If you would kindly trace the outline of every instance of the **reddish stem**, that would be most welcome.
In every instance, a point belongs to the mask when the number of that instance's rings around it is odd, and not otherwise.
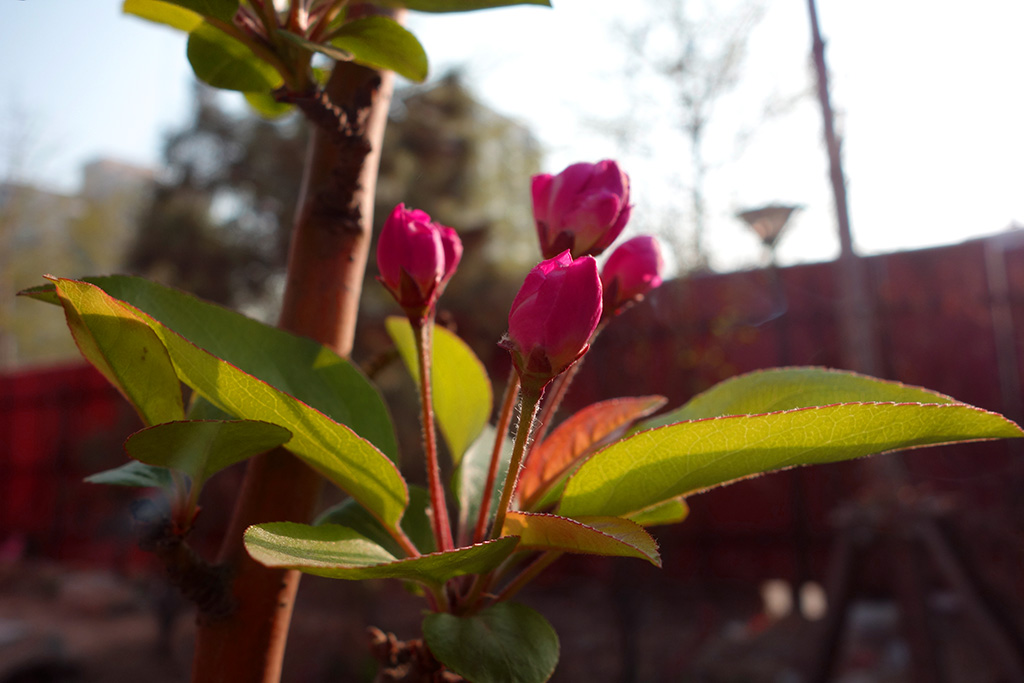
[[[554,562],[565,553],[559,551],[546,551],[532,561],[510,582],[494,597],[494,603],[505,601],[510,599]]]
[[[500,462],[502,450],[514,410],[519,391],[519,378],[514,368],[510,372],[496,426],[496,433],[487,476],[482,492],[478,517],[473,535],[473,541],[477,543],[481,542],[486,538],[494,487]]]
[[[522,387],[521,396],[520,421],[516,432],[516,436],[511,459],[491,531],[490,538],[495,539],[500,537],[505,518],[511,506],[512,498],[515,489],[524,455],[528,447],[531,431],[544,388],[526,385]]]
[[[432,512],[431,516],[435,541],[439,551],[451,550],[454,546],[443,485],[441,481],[432,398],[431,370],[432,358],[433,321],[430,317],[424,318],[410,318],[418,354],[419,385],[422,423],[429,490]]]

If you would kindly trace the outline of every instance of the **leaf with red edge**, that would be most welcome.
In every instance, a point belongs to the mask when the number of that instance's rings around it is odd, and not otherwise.
[[[184,410],[181,389],[169,352],[160,338],[140,316],[122,302],[106,297],[96,297],[72,283],[47,276],[56,284],[55,291],[59,303],[63,306],[69,328],[83,356],[130,402],[146,426],[184,419]]]
[[[166,351],[170,371],[225,413],[241,418],[277,424],[293,432],[287,448],[358,501],[387,526],[394,526],[403,515],[408,503],[407,486],[396,466],[375,445],[352,430],[357,421],[386,438],[391,429],[385,410],[380,416],[385,424],[363,423],[362,410],[379,402],[379,396],[363,376],[329,350],[313,342],[141,280],[115,277],[99,279],[103,286],[119,291],[131,302],[115,298],[98,285],[58,278],[54,284],[62,302],[73,311],[108,360],[118,367],[130,368],[138,363],[136,331],[152,330],[151,341]],[[29,295],[51,300],[51,294],[39,289]],[[131,344],[126,346],[123,338],[131,332]]]
[[[559,641],[554,629],[543,616],[526,606],[509,602],[499,602],[470,615],[458,615],[441,612],[426,615],[422,625],[423,636],[433,656],[465,680],[477,683],[544,683],[552,677],[559,658]]]
[[[389,578],[416,581],[436,587],[454,577],[488,572],[500,564],[516,549],[518,538],[508,537],[443,552],[399,559],[381,546],[354,530],[333,524],[313,526],[289,522],[276,522],[251,526],[245,531],[244,542],[247,551],[254,559],[268,567],[296,569],[305,573],[331,578],[354,580]]]
[[[572,476],[564,489],[558,513],[575,518],[585,515],[633,516],[665,501],[694,494],[761,473],[803,465],[836,462],[901,449],[996,438],[1024,438],[1024,430],[1002,416],[960,403],[852,403],[798,409],[758,415],[742,415],[685,422],[644,431],[615,442],[588,459]]]
[[[648,396],[611,399],[593,404],[581,410],[561,424],[542,442],[534,448],[520,474],[517,491],[524,509],[531,509],[582,459],[612,439],[621,435],[636,421],[653,413],[666,403],[666,399],[661,396]]]
[[[638,524],[626,519],[608,516],[593,516],[571,519],[550,514],[515,512],[509,512],[503,527],[503,536],[520,536],[519,550],[550,550],[586,554],[643,558],[660,568],[661,562],[656,541]]]
[[[656,504],[627,516],[628,519],[644,527],[659,526],[678,523],[686,519],[689,514],[689,507],[683,496]]]

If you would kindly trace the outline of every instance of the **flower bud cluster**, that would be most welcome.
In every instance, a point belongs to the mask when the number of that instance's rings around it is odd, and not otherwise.
[[[543,384],[564,371],[585,353],[600,321],[616,314],[660,284],[663,262],[657,242],[651,237],[640,237],[627,241],[612,253],[599,276],[594,258],[610,246],[622,232],[630,216],[629,178],[614,161],[606,160],[595,164],[577,163],[554,176],[545,174],[533,177],[532,187],[534,215],[541,252],[546,259],[531,271],[513,304],[509,318],[509,333],[503,343],[511,352],[514,365],[523,383]]]
[[[629,178],[614,161],[606,161],[573,164],[557,175],[541,174],[532,179],[533,212],[541,251],[545,259],[529,272],[510,309],[508,334],[501,344],[509,350],[522,381],[541,387],[584,355],[600,321],[615,315],[662,283],[663,258],[655,238],[643,235],[626,241],[611,254],[600,274],[594,258],[613,244],[625,227],[631,214]],[[377,254],[380,280],[411,318],[424,319],[433,314],[436,302],[462,257],[462,244],[454,230],[434,223],[426,213],[399,205],[390,215],[381,232]]]

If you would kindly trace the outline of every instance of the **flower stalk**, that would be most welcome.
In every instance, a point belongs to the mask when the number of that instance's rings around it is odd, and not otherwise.
[[[502,602],[510,599],[564,554],[560,551],[546,551],[535,558],[521,570],[519,574],[494,596],[494,602]]]
[[[472,536],[474,543],[482,542],[486,537],[494,488],[501,459],[501,453],[519,394],[520,385],[518,376],[514,369],[510,372],[496,426],[496,433],[487,475],[481,498],[477,522]]]
[[[513,493],[517,482],[524,455],[528,447],[533,424],[545,387],[532,384],[524,384],[521,391],[520,414],[520,420],[516,433],[516,437],[509,467],[504,483],[490,535],[491,540],[500,538],[505,518],[511,507]]]
[[[439,551],[451,550],[454,545],[443,484],[441,480],[432,398],[431,371],[433,332],[433,316],[425,318],[410,318],[416,344],[418,359],[420,402],[425,456],[432,513],[431,518],[434,537]]]

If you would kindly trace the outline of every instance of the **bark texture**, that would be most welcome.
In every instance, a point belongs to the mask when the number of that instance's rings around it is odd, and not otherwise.
[[[338,63],[324,91],[293,99],[314,125],[290,249],[287,283],[279,326],[329,346],[342,356],[348,356],[352,349],[361,290],[372,230],[373,200],[380,151],[393,84],[393,74],[378,72],[348,63]],[[300,580],[298,572],[269,569],[250,559],[242,545],[242,532],[252,524],[275,521],[308,521],[314,512],[321,482],[318,475],[282,448],[251,459],[219,559],[231,576],[231,598],[236,607],[229,615],[200,614],[192,676],[193,683],[273,683],[279,681],[294,598]]]

